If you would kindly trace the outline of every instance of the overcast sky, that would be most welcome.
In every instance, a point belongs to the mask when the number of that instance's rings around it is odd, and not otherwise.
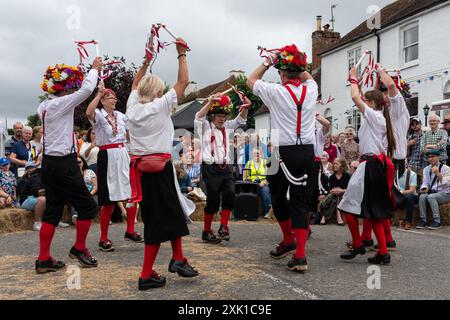
[[[9,128],[14,120],[23,119],[36,112],[38,104],[37,97],[42,94],[39,86],[47,65],[64,62],[75,66],[80,61],[73,41],[96,39],[100,44],[100,53],[127,57],[127,61],[141,64],[146,38],[152,23],[163,22],[187,41],[192,49],[188,56],[191,81],[197,82],[200,88],[227,78],[230,70],[243,70],[248,74],[261,62],[256,49],[259,44],[269,48],[277,48],[283,45],[294,43],[311,56],[311,34],[315,29],[317,15],[322,15],[325,25],[331,18],[330,6],[335,3],[336,29],[343,36],[368,17],[367,8],[372,5],[384,6],[393,0],[326,0],[304,1],[242,0],[127,0],[92,1],[84,0],[46,0],[41,1],[21,0],[17,1],[2,1],[0,15],[0,119],[8,116]],[[154,72],[164,80],[172,84],[176,81],[177,64],[175,48],[170,46],[167,51],[162,53],[154,68]],[[276,80],[276,73],[272,70],[265,79]],[[77,28],[77,9],[80,13],[80,28]],[[169,40],[168,34],[161,33],[162,38]],[[91,48],[91,57],[95,56],[95,50]]]

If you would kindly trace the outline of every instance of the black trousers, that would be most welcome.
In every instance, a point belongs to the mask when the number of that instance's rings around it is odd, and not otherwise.
[[[45,186],[46,200],[46,207],[42,221],[51,225],[57,226],[62,219],[65,203],[70,204],[78,213],[78,221],[89,220],[94,219],[98,211],[98,207],[94,199],[88,190],[77,162],[77,154],[70,154],[72,155],[62,157],[44,156],[42,166],[42,179]]]
[[[205,182],[207,191],[207,205],[204,212],[211,215],[217,214],[221,206],[223,210],[231,211],[234,209],[235,195],[235,187],[231,169],[229,165],[223,170],[217,165],[211,164],[213,165],[202,163],[202,177]]]
[[[308,188],[315,189],[314,179],[317,179],[313,172],[314,168],[314,145],[294,145],[292,146],[283,146],[279,148],[280,155],[287,168],[294,177],[301,177],[306,174],[308,175],[308,186],[298,186],[290,184],[281,168],[278,170],[277,175],[269,176],[268,180],[272,198],[272,204],[275,216],[279,222],[283,222],[291,220],[293,229],[308,229],[309,225],[309,212],[311,205],[312,191]],[[287,200],[287,192],[289,188],[289,195],[290,201]]]

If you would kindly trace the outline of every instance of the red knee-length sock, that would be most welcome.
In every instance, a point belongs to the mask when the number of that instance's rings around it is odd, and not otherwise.
[[[102,207],[100,220],[101,234],[100,241],[104,241],[108,240],[108,236],[109,222],[110,224],[112,214],[115,208],[115,207],[114,203],[113,205],[107,205]]]
[[[371,224],[377,240],[379,247],[379,251],[377,252],[381,255],[385,255],[388,254],[386,239],[383,226],[383,223],[380,221],[371,220]]]
[[[171,241],[172,248],[173,254],[173,259],[176,261],[183,261],[184,259],[184,258],[182,250],[182,238],[180,237],[176,239]]]
[[[294,241],[294,237],[292,227],[291,220],[286,220],[288,221],[279,222],[279,224],[283,234],[283,244],[288,245],[293,244],[295,240]]]
[[[88,233],[90,229],[91,224],[91,220],[86,220],[80,221],[82,220],[77,220],[76,229],[76,239],[75,248],[78,250],[82,251],[86,249],[86,242]]]
[[[227,227],[228,227],[229,220],[231,215],[231,211],[229,210],[222,210],[221,215],[221,225],[223,225]]]
[[[126,209],[127,213],[127,233],[132,234],[135,232],[135,220],[137,215],[138,209],[138,208],[134,206]]]
[[[214,218],[214,215],[209,214],[205,212],[204,217],[204,231],[207,232],[211,231],[212,222]]]
[[[352,214],[346,214],[347,225],[349,229],[352,236],[352,245],[354,249],[360,248],[362,245],[362,241],[359,230],[359,224],[358,220],[356,216]]]
[[[372,235],[372,230],[373,230],[371,222],[367,219],[364,219],[363,224],[363,231],[361,235],[361,239],[364,241],[369,241],[373,240]]]
[[[386,239],[387,242],[393,242],[394,240],[392,235],[391,226],[391,219],[383,219],[382,222]]]
[[[160,248],[160,244],[156,244],[154,245],[145,245],[144,260],[141,276],[142,279],[147,279],[151,277],[153,273],[153,266],[156,259],[156,257]]]
[[[38,259],[40,261],[45,261],[49,260],[51,256],[50,253],[50,249],[52,240],[54,236],[55,230],[55,226],[52,225],[47,223],[43,222],[41,227],[39,236],[40,240],[40,253]]]
[[[294,231],[296,238],[297,244],[296,248],[295,257],[297,259],[305,258],[306,256],[306,245],[308,234],[308,229],[294,229]]]

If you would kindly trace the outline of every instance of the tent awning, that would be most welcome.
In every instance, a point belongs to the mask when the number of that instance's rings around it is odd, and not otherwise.
[[[450,109],[450,99],[446,100],[445,100],[433,103],[431,111],[436,111],[434,112],[441,111],[442,111]]]

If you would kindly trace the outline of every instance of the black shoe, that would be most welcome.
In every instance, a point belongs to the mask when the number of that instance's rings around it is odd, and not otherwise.
[[[372,240],[363,240],[362,242],[365,247],[366,248],[368,249],[373,247],[374,245],[374,241]]]
[[[115,249],[112,242],[110,240],[106,240],[104,241],[100,241],[98,245],[100,250],[104,252],[111,252],[115,251]]]
[[[293,258],[288,262],[287,267],[290,271],[297,271],[304,272],[308,270],[308,266],[306,258],[296,259],[294,255]]]
[[[275,259],[281,259],[285,257],[293,251],[297,250],[296,249],[296,244],[294,243],[289,245],[285,245],[282,243],[281,243],[277,245],[275,249],[270,252],[270,256]]]
[[[209,231],[207,232],[203,231],[202,236],[202,238],[203,242],[213,244],[217,244],[221,243],[222,240],[216,236],[213,232],[214,231]]]
[[[354,259],[357,255],[362,255],[366,254],[366,248],[364,245],[356,249],[352,249],[348,251],[348,252],[341,255],[340,258],[344,260],[350,260]]]
[[[88,249],[86,249],[82,251],[77,250],[75,247],[72,247],[71,251],[70,249],[69,257],[73,259],[77,259],[82,267],[85,268],[93,268],[98,266],[98,263],[96,259],[92,257]]]
[[[218,231],[218,234],[222,241],[230,241],[230,235],[229,228],[227,226],[223,225],[221,225]]]
[[[199,272],[193,267],[188,263],[187,259],[186,259],[182,261],[176,261],[173,259],[171,259],[168,269],[170,273],[177,273],[180,277],[189,278],[195,277],[199,275]]]
[[[416,226],[416,229],[425,229],[427,227],[427,223],[422,221]]]
[[[437,230],[441,228],[442,228],[441,224],[436,222],[433,222],[431,226],[428,227],[429,230]]]
[[[130,241],[138,243],[140,243],[144,241],[142,236],[139,233],[135,232],[131,234],[130,233],[126,233],[124,237],[125,241]]]
[[[148,290],[154,288],[160,288],[166,285],[166,278],[162,276],[161,276],[154,272],[150,278],[146,279],[139,278],[139,290],[142,291]]]
[[[387,242],[387,249],[390,251],[396,251],[396,242],[394,241],[390,242]],[[378,244],[374,246],[373,245],[373,250],[377,251],[378,249],[379,251],[379,246]]]
[[[50,258],[50,259],[46,261],[42,261],[36,260],[35,267],[36,273],[39,274],[43,274],[51,272],[55,272],[64,268],[65,268],[65,264],[63,262],[54,260]]]
[[[373,257],[369,258],[368,261],[370,264],[385,265],[390,264],[391,259],[390,254],[383,255],[379,255],[378,253]]]

